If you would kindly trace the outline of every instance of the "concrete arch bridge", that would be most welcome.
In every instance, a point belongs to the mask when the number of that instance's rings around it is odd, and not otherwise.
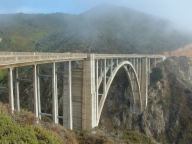
[[[22,101],[20,99],[20,94],[22,90],[20,86],[21,81],[26,81],[20,75],[22,68],[31,67],[31,79],[30,81],[33,85],[33,100],[32,104],[34,109],[35,116],[40,119],[44,116],[48,116],[52,118],[53,122],[57,124],[62,122],[65,127],[71,129],[90,129],[98,126],[101,115],[109,90],[114,79],[121,68],[126,72],[127,79],[131,85],[129,90],[130,90],[132,99],[130,108],[133,113],[142,113],[147,106],[148,100],[148,87],[150,80],[150,73],[152,68],[156,66],[156,64],[164,60],[166,58],[161,55],[150,55],[128,54],[97,54],[75,53],[42,53],[20,52],[0,52],[0,70],[7,69],[8,82],[7,91],[9,94],[9,100],[11,111],[20,111]],[[41,101],[43,96],[41,93],[41,79],[48,76],[51,80],[51,84],[52,88],[50,89],[52,99],[51,105],[52,109],[48,114],[42,111],[44,102]],[[49,74],[41,73],[41,69],[47,65],[51,66],[51,70]],[[58,83],[62,83],[61,92],[58,92]],[[62,109],[62,113],[59,113],[59,109]],[[62,75],[62,79],[58,77]]]

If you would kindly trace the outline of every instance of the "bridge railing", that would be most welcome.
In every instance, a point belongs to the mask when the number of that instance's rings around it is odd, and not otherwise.
[[[38,55],[45,56],[53,56],[57,55],[62,56],[77,56],[81,55],[82,56],[83,55],[84,56],[88,54],[84,53],[72,53],[68,52],[64,53],[55,53],[41,52],[0,52],[0,56],[34,56]]]
[[[165,56],[163,55],[157,55],[151,54],[153,55],[147,54],[95,54],[95,59],[103,59],[110,58],[108,59],[113,58],[140,58],[144,57],[151,58],[160,58],[165,59]]]
[[[37,62],[42,63],[40,62],[44,63],[52,61],[57,61],[74,60],[78,60],[87,58],[87,54],[81,53],[41,53],[23,52],[0,52],[0,67],[2,67],[10,65],[15,65],[19,64],[28,65],[30,63]]]
[[[35,62],[41,63],[47,63],[51,61],[60,61],[71,60],[75,60],[86,59],[87,58],[89,54],[85,53],[68,53],[70,52],[64,53],[53,53],[35,52],[0,52],[0,66],[1,68],[9,65],[18,65],[16,64],[28,65]],[[163,59],[166,57],[162,55],[148,55],[130,54],[93,54],[95,59],[99,59],[122,58],[140,58],[144,57],[153,58],[159,58]]]

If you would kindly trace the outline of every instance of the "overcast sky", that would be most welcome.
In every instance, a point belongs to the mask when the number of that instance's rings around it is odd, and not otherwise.
[[[110,3],[118,5],[124,6],[144,12],[168,19],[172,21],[176,24],[182,27],[191,29],[192,23],[192,0],[0,0],[0,13],[14,13],[18,12],[29,13],[51,13],[56,12],[73,13],[77,14],[87,10],[97,5],[104,3]]]

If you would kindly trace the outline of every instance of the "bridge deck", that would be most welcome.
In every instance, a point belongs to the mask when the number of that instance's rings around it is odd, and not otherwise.
[[[151,58],[165,58],[165,56],[161,55],[157,55],[143,54],[95,54],[95,58],[98,59],[104,59],[119,58],[142,58],[146,57]]]
[[[87,58],[87,54],[81,53],[41,53],[23,52],[0,52],[0,68],[6,68],[11,66],[15,67],[20,66],[26,66],[36,64],[41,64],[55,62],[69,61],[78,60],[82,60],[86,58]]]
[[[36,64],[41,64],[54,62],[71,61],[69,60],[73,61],[82,60],[87,58],[89,54],[85,53],[48,53],[38,52],[40,53],[32,52],[0,52],[0,67],[1,69],[10,67],[11,66],[15,67],[22,66],[26,66]],[[155,58],[161,58],[165,56],[159,55],[147,55],[129,54],[95,54],[95,59],[99,59],[122,58],[140,58],[144,57]]]

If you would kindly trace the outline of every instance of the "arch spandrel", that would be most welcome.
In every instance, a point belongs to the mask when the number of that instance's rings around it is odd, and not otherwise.
[[[107,82],[106,86],[106,90],[104,94],[102,96],[99,103],[99,107],[98,114],[97,122],[99,125],[99,122],[104,105],[106,99],[110,88],[113,81],[118,72],[121,68],[124,68],[125,72],[127,73],[128,79],[131,85],[131,89],[134,101],[134,112],[137,113],[141,113],[142,111],[142,101],[141,97],[140,86],[136,70],[135,70],[133,65],[128,61],[124,61],[120,63],[119,63],[117,67],[115,67]],[[134,85],[133,86],[133,81],[136,84]]]

